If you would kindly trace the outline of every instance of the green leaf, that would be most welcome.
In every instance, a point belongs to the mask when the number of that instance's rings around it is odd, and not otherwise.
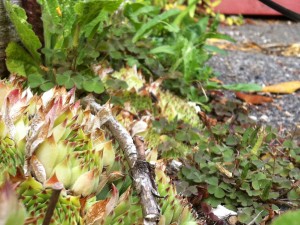
[[[272,182],[271,181],[267,181],[267,184],[266,184],[262,194],[261,196],[263,201],[266,201],[269,197],[270,190],[272,186]]]
[[[235,146],[239,143],[239,139],[234,135],[228,135],[228,137],[226,139],[226,145],[231,146]]]
[[[232,42],[236,42],[233,38],[228,35],[224,34],[216,33],[206,33],[205,36],[206,39],[212,38],[216,39],[220,39],[225,40]]]
[[[90,38],[92,38],[94,34],[98,31],[99,32],[98,30],[102,30],[103,28],[102,26],[101,28],[101,23],[108,19],[108,15],[106,11],[101,11],[92,21],[87,24],[82,28],[82,32],[84,33],[85,37]]]
[[[157,47],[151,50],[150,53],[152,54],[167,53],[165,54],[175,55],[176,53],[173,48],[172,46],[168,45],[164,45]]]
[[[85,80],[83,83],[83,87],[86,91],[90,92],[94,92],[98,94],[101,94],[105,89],[103,83],[98,79],[92,79],[88,80]]]
[[[46,91],[54,87],[56,85],[54,83],[50,82],[45,82],[47,83],[43,83],[40,87],[42,91]]]
[[[28,52],[22,47],[18,44],[14,42],[10,42],[12,43],[9,43],[6,49],[6,64],[8,69],[10,73],[15,73],[21,76],[27,76],[31,73],[36,73],[40,71],[39,66]]]
[[[207,179],[206,182],[207,183],[214,186],[218,186],[218,178],[216,177],[211,177]]]
[[[42,75],[40,74],[30,74],[28,77],[28,82],[30,87],[33,88],[40,87],[38,86],[42,85],[45,81]]]
[[[78,21],[80,25],[84,25],[89,23],[97,17],[101,11],[102,10],[104,10],[108,12],[113,12],[118,9],[118,8],[123,1],[121,0],[91,0],[89,1],[81,1],[76,3],[74,9],[78,17]]]
[[[224,89],[236,91],[241,91],[254,92],[261,91],[262,89],[262,87],[260,85],[256,84],[246,84],[238,83],[240,84],[236,84],[222,85],[222,86]]]
[[[197,0],[193,0],[189,2],[188,6],[185,10],[181,11],[182,12],[178,15],[173,23],[174,25],[179,26],[180,26],[180,23],[181,25],[183,19],[184,19],[189,13],[192,18],[191,12],[193,12],[192,15],[194,12],[194,10],[198,1]]]
[[[124,14],[130,21],[136,25],[141,23],[140,19],[139,21],[139,16],[142,16],[143,19],[144,15],[149,15],[153,14],[157,15],[159,13],[160,9],[159,7],[155,6],[146,5],[146,6],[140,3],[132,3],[130,4],[126,4],[125,8],[124,9]]]
[[[70,89],[74,87],[75,85],[75,83],[73,79],[69,79],[65,84],[65,87],[68,89]],[[78,88],[80,87],[75,86]]]
[[[39,39],[32,29],[31,25],[27,22],[27,17],[25,11],[20,7],[11,3],[7,0],[5,3],[5,6],[10,19],[12,22],[22,43],[33,58],[36,62],[40,63],[41,61],[41,57],[39,52],[38,51],[42,46],[41,41],[40,43]]]
[[[270,225],[299,225],[300,217],[300,210],[296,210],[298,211],[290,211],[283,214],[274,220],[274,222]]]
[[[216,53],[222,55],[227,55],[227,51],[219,48],[219,47],[211,45],[204,45],[203,48],[208,51],[214,53]]]
[[[61,10],[60,4],[59,6],[58,0],[50,0],[52,1],[44,0],[38,0],[38,2],[41,6],[42,10],[42,17],[44,24],[43,23],[44,27],[42,28],[46,29],[46,32],[52,31],[50,32],[54,33],[58,33],[62,32],[62,31],[59,26],[60,22],[61,24],[61,19],[62,19],[57,12],[57,10],[58,6]]]
[[[69,81],[71,77],[72,71],[67,71],[62,74],[57,74],[56,77],[56,81],[58,85],[65,85],[68,81],[69,83]]]
[[[177,9],[174,9],[167,11],[155,17],[149,21],[145,24],[137,31],[132,40],[133,43],[137,42],[145,33],[155,26],[160,23],[164,20],[175,15],[179,14],[180,12],[181,11]]]
[[[223,189],[219,188],[216,188],[214,194],[215,197],[218,198],[224,198],[226,194]]]
[[[250,168],[250,163],[247,163],[244,167],[241,174],[241,179],[243,180],[247,178],[248,172]]]
[[[299,192],[300,193],[299,189],[298,191],[294,189],[292,189],[288,194],[287,196],[290,201],[297,200],[299,200],[300,196]]]
[[[84,80],[84,79],[83,75],[79,73],[80,74],[77,74],[71,78],[75,84],[75,85],[78,89],[82,89],[82,84]]]

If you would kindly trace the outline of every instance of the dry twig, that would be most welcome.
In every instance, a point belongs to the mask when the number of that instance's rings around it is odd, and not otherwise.
[[[158,223],[160,215],[160,210],[156,201],[156,196],[158,196],[155,185],[152,185],[155,183],[151,175],[151,168],[145,160],[144,152],[143,154],[142,151],[141,144],[138,139],[136,144],[138,144],[140,151],[139,155],[135,145],[132,138],[127,130],[112,116],[109,107],[99,105],[91,95],[82,99],[81,103],[85,106],[89,105],[91,109],[94,114],[100,115],[100,124],[102,124],[109,129],[109,130],[118,142],[120,146],[124,152],[131,171],[131,173],[135,189],[139,195],[143,211],[144,223],[146,225],[154,225]]]

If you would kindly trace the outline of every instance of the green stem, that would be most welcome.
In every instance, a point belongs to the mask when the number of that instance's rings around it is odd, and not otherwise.
[[[44,37],[45,49],[51,49],[51,34],[47,29],[46,25],[44,23],[43,27],[44,25]],[[48,67],[50,66],[51,60],[51,56],[49,54],[45,54],[45,66]]]
[[[79,43],[79,38],[80,30],[80,26],[81,25],[77,24],[75,30],[73,38],[73,47],[76,48],[78,47]]]
[[[77,70],[76,69],[77,54],[77,50],[79,43],[80,29],[80,25],[78,24],[76,24],[75,31],[73,37],[73,49],[72,51],[74,55],[74,57],[72,61],[72,66],[71,66],[73,71]]]

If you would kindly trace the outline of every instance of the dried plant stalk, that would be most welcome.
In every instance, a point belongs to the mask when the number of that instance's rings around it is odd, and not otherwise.
[[[89,105],[93,113],[101,115],[101,119],[100,123],[107,127],[112,134],[118,142],[125,154],[130,168],[134,186],[139,195],[143,211],[144,221],[144,225],[152,225],[157,224],[160,216],[160,210],[157,203],[156,199],[157,193],[155,185],[155,182],[151,176],[151,169],[148,164],[145,160],[143,154],[139,155],[136,147],[134,143],[132,138],[129,133],[111,114],[110,109],[97,103],[93,97],[89,96],[81,100],[82,105],[87,106]]]

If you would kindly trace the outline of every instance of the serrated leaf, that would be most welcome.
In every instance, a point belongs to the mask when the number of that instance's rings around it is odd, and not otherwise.
[[[61,9],[60,8],[60,4],[59,6],[58,0],[53,0],[49,1],[45,0],[38,0],[38,2],[41,6],[42,10],[42,17],[44,28],[45,29],[48,31],[46,32],[59,33],[63,31],[60,28],[59,30],[59,25],[61,21],[61,17],[59,13],[57,13],[57,8]]]
[[[10,3],[10,1],[6,1],[5,4],[6,9],[10,19],[14,25],[15,28],[22,43],[33,58],[36,62],[40,63],[41,61],[41,57],[39,52],[38,51],[42,46],[41,41],[40,43],[39,39],[32,29],[31,25],[27,22],[27,18],[26,13],[22,8],[14,4]]]
[[[11,73],[15,73],[21,76],[27,76],[31,73],[38,72],[39,70],[39,66],[28,52],[22,47],[18,44],[14,42],[10,42],[12,43],[9,43],[6,49],[6,64],[8,69]]]

